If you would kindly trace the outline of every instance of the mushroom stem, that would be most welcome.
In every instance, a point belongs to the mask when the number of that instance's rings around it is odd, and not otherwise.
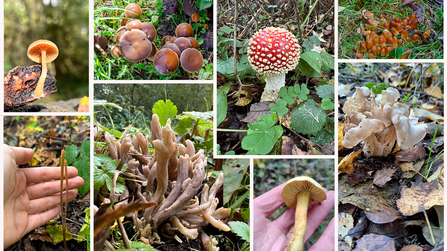
[[[42,70],[41,75],[37,84],[36,88],[34,92],[34,96],[37,97],[41,97],[41,96],[43,92],[44,85],[47,74],[46,55],[46,51],[42,51],[41,61],[42,66]]]
[[[285,86],[285,75],[287,74],[283,74],[268,76],[266,78],[266,84],[263,94],[262,92],[261,102],[270,101],[275,101],[278,97],[278,91],[279,93],[281,87]]]
[[[305,234],[306,234],[307,222],[307,214],[309,203],[310,191],[304,191],[297,194],[297,200],[295,216],[295,221],[293,234],[287,247],[287,251],[303,251]]]

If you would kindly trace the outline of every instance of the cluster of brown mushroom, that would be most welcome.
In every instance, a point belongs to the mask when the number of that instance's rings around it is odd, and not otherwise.
[[[366,156],[388,156],[391,152],[395,144],[404,150],[411,148],[425,137],[426,131],[426,125],[416,123],[419,121],[410,119],[410,107],[403,103],[397,102],[400,95],[397,89],[391,87],[381,92],[381,94],[371,98],[371,91],[366,87],[361,87],[356,90],[355,95],[347,99],[343,108],[347,123],[344,128],[344,138],[342,142],[343,147],[348,148],[352,148],[363,141],[363,151]]]
[[[356,58],[359,59],[366,57],[371,58],[376,58],[377,56],[388,57],[390,56],[390,51],[406,44],[418,44],[422,42],[422,37],[429,38],[431,34],[431,30],[428,29],[422,33],[415,29],[419,26],[416,13],[410,15],[401,19],[395,15],[387,15],[381,14],[380,20],[374,19],[373,13],[367,11],[363,11],[363,17],[367,20],[368,24],[365,25],[365,29],[361,32],[365,38],[365,41],[357,41],[359,48],[354,48],[354,52],[357,52]],[[407,59],[410,54],[410,49],[407,48],[404,53],[399,57],[402,59]]]
[[[203,57],[199,50],[199,45],[196,39],[193,37],[194,33],[192,26],[187,23],[182,23],[178,25],[175,31],[175,37],[165,36],[162,41],[163,47],[158,49],[153,41],[157,38],[157,31],[151,23],[139,21],[143,12],[138,4],[130,4],[126,6],[124,14],[127,19],[121,19],[120,22],[121,27],[117,30],[117,34],[115,40],[118,46],[114,45],[111,49],[112,56],[117,57],[122,56],[127,60],[131,62],[141,62],[145,60],[152,61],[157,72],[163,75],[173,74],[181,64],[184,70],[191,73],[199,71],[203,64]],[[107,47],[107,42],[99,36],[95,36],[95,51],[98,52]],[[199,21],[200,17],[198,14],[191,16],[193,22]]]
[[[169,119],[165,127],[161,127],[157,114],[153,115],[151,125],[152,134],[150,138],[139,133],[132,137],[127,134],[130,129],[125,131],[119,140],[108,133],[96,128],[95,138],[107,143],[107,155],[114,159],[119,159],[127,164],[127,170],[121,175],[127,178],[128,185],[125,191],[116,197],[112,187],[111,198],[102,198],[100,203],[108,203],[112,201],[120,201],[132,194],[144,202],[155,202],[158,206],[134,212],[132,216],[136,231],[136,237],[147,244],[161,244],[160,234],[171,237],[176,237],[175,229],[189,239],[195,239],[201,234],[202,244],[215,245],[215,240],[210,239],[201,229],[209,224],[224,231],[230,231],[229,227],[221,221],[229,216],[231,210],[226,208],[217,208],[219,200],[216,196],[223,183],[223,174],[221,173],[211,187],[203,183],[205,178],[205,168],[207,164],[207,160],[202,149],[196,152],[193,143],[187,140],[185,145],[176,142],[174,131],[171,129]],[[149,143],[156,150],[152,156],[148,150]],[[197,195],[202,187],[200,201]],[[96,152],[100,152],[102,148],[97,148]],[[126,200],[118,203],[127,203]]]

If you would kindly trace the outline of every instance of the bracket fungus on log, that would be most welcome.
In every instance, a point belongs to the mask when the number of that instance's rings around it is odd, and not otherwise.
[[[122,200],[131,194],[144,203],[157,203],[158,206],[149,208],[135,212],[131,215],[135,227],[136,233],[134,237],[149,245],[162,243],[160,234],[173,237],[176,230],[191,240],[199,237],[199,233],[204,233],[202,228],[210,224],[223,231],[231,230],[222,220],[230,215],[231,209],[217,208],[220,200],[216,197],[223,184],[223,173],[219,174],[211,187],[205,181],[205,168],[207,164],[207,160],[202,149],[196,151],[193,142],[187,140],[184,145],[177,142],[169,119],[164,127],[160,125],[158,115],[153,115],[151,123],[151,136],[145,136],[141,133],[131,136],[127,135],[130,128],[123,133],[122,137],[118,139],[96,127],[94,133],[94,138],[107,143],[107,155],[126,164],[128,169],[120,175],[128,179],[126,188],[119,198],[111,197],[111,201],[118,201],[117,205],[128,202]],[[149,151],[149,144],[155,149],[155,153],[151,155]],[[109,199],[103,199],[103,203],[107,203]],[[206,240],[205,235],[201,234],[202,239]],[[97,147],[96,152],[103,151]]]
[[[367,157],[374,156],[388,156],[391,152],[396,142],[399,147],[405,150],[411,148],[425,137],[426,131],[426,124],[417,125],[417,120],[412,120],[409,118],[410,114],[410,107],[404,104],[397,102],[400,94],[395,88],[389,88],[383,91],[374,98],[368,99],[371,95],[370,90],[366,87],[359,87],[353,97],[348,98],[343,108],[346,117],[347,123],[344,128],[344,139],[342,142],[343,147],[348,148],[352,148],[363,141],[363,152]]]

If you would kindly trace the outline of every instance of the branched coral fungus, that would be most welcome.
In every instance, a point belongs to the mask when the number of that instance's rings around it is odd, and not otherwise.
[[[370,90],[366,87],[359,87],[353,97],[348,99],[343,108],[347,119],[347,123],[344,129],[345,134],[342,144],[345,148],[352,148],[363,140],[363,151],[366,156],[388,156],[396,142],[401,149],[408,149],[412,147],[424,138],[426,133],[426,124],[417,125],[417,120],[410,120],[410,107],[397,101],[399,97],[399,92],[393,88],[389,88],[370,100],[366,99],[371,95]]]
[[[171,128],[169,119],[165,127],[161,127],[157,114],[152,116],[151,137],[138,133],[132,137],[127,135],[128,129],[123,133],[122,137],[118,139],[106,132],[101,132],[95,137],[107,143],[107,154],[112,158],[120,161],[116,173],[126,178],[126,190],[120,195],[114,194],[114,187],[112,187],[110,197],[104,202],[113,201],[120,203],[128,203],[120,201],[132,194],[140,201],[157,203],[156,207],[147,208],[141,211],[134,212],[131,216],[135,226],[137,237],[148,245],[161,243],[160,234],[173,237],[176,230],[189,239],[195,239],[203,232],[202,228],[210,223],[214,226],[224,231],[231,230],[222,220],[228,217],[231,209],[217,208],[219,200],[216,196],[223,183],[223,173],[219,175],[212,186],[204,184],[207,161],[203,150],[196,151],[192,142],[187,140],[185,145],[176,142],[175,133]],[[148,149],[150,143],[156,152],[151,156]],[[126,171],[120,174],[121,168],[124,164],[128,165]],[[198,196],[201,188],[200,201]]]

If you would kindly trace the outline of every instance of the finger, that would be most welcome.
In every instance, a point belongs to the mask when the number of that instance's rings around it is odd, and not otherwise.
[[[60,167],[42,167],[38,168],[29,168],[23,169],[27,179],[27,184],[38,183],[44,182],[52,180],[60,180],[60,176],[61,172]],[[78,175],[78,171],[76,168],[72,167],[68,167],[68,178],[72,178]]]
[[[281,194],[282,190],[286,183],[276,187],[260,196],[255,199],[254,200],[254,206],[259,208],[259,212],[263,214],[266,218],[268,217],[280,207],[284,202],[282,199]]]
[[[32,149],[19,147],[9,147],[5,148],[5,151],[9,151],[10,156],[14,159],[17,165],[25,164],[31,160],[33,156],[33,152],[34,153]]]
[[[58,193],[60,193],[60,180],[56,180],[58,181],[53,181],[45,182],[27,186],[26,190],[30,199],[31,200],[35,199],[49,196]],[[84,182],[84,181],[81,177],[77,176],[69,179],[68,184],[68,188],[69,190],[79,188],[83,186]],[[66,182],[64,182],[63,185],[63,190],[66,190]]]
[[[29,216],[27,228],[25,233],[27,233],[39,227],[48,222],[59,214],[61,209],[58,205],[42,213]]]
[[[335,222],[335,218],[332,218],[331,222],[329,224],[321,236],[318,240],[309,250],[309,251],[328,250],[334,250],[335,248],[334,240]]]
[[[274,220],[273,219],[273,223],[282,233],[286,234],[286,233],[294,223],[295,219],[295,209],[291,208],[288,208],[280,215]]]
[[[305,237],[305,241],[307,241],[330,212],[333,209],[334,205],[334,191],[329,191],[327,194],[327,199],[319,204],[315,203],[312,209],[308,212],[307,221],[307,228]]]
[[[60,194],[56,194],[58,195],[54,195],[41,198],[33,200],[30,201],[30,204],[31,208],[29,214],[34,214],[39,213],[54,207],[60,203]],[[75,199],[77,194],[77,190],[70,190],[68,193],[68,199],[69,201]],[[66,193],[64,191],[63,196],[63,200],[65,203]]]

